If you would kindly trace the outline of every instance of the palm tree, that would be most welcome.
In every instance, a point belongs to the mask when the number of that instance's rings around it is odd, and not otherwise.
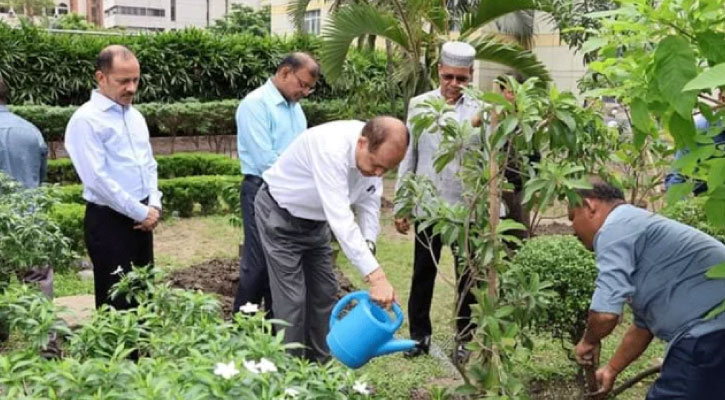
[[[391,42],[401,60],[395,74],[395,79],[403,83],[404,100],[406,105],[412,97],[429,89],[434,86],[439,47],[444,42],[451,39],[451,25],[458,22],[455,18],[457,10],[460,16],[460,39],[471,44],[477,49],[477,59],[495,62],[513,68],[526,77],[537,76],[545,83],[551,80],[547,70],[525,46],[530,42],[533,35],[533,16],[531,11],[537,8],[534,0],[482,0],[469,2],[445,0],[392,0],[375,4],[361,1],[341,6],[334,12],[324,30],[321,54],[321,62],[327,80],[334,81],[340,77],[348,50],[353,40],[363,35],[374,35],[382,37]],[[505,42],[494,33],[483,33],[481,27],[496,20],[500,32],[519,32],[515,37],[520,44]]]

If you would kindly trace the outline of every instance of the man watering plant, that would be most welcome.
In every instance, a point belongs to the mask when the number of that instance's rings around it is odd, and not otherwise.
[[[585,246],[595,252],[598,272],[586,330],[575,350],[576,360],[583,365],[598,364],[601,340],[610,334],[619,322],[625,302],[630,305],[635,319],[612,358],[595,373],[602,394],[610,392],[618,374],[642,354],[655,336],[669,343],[668,349],[660,376],[650,389],[646,399],[722,399],[725,386],[725,312],[713,317],[707,314],[725,300],[725,279],[708,279],[705,274],[712,267],[725,262],[725,245],[701,231],[626,203],[622,191],[601,180],[592,179],[593,189],[579,190],[581,202],[570,205],[569,216],[576,234]]]

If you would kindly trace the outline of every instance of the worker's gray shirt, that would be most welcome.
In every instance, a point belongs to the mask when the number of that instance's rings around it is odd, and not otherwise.
[[[617,206],[609,215],[593,240],[598,271],[595,290],[590,308],[594,311],[621,314],[624,303],[629,303],[633,311],[636,325],[647,329],[659,338],[669,342],[683,335],[699,336],[716,330],[725,329],[725,313],[710,321],[703,321],[702,317],[725,299],[725,279],[711,280],[704,276],[710,267],[725,261],[725,245],[701,231],[628,204]]]
[[[47,147],[40,131],[31,123],[10,112],[6,106],[0,104],[0,170],[18,181],[26,188],[37,188],[45,178],[47,163]]]
[[[440,132],[423,132],[420,136],[416,147],[412,142],[398,168],[398,176],[396,184],[396,192],[401,185],[403,180],[408,173],[413,173],[429,178],[433,183],[439,197],[451,205],[459,204],[462,200],[462,184],[458,174],[460,167],[460,157],[452,161],[439,173],[435,172],[434,163],[442,138]],[[470,121],[481,106],[480,102],[463,94],[454,107],[454,112],[450,113],[453,118],[459,122]],[[422,111],[417,106],[427,100],[433,98],[443,98],[439,88],[413,98],[409,104],[407,125],[412,134],[411,119]]]

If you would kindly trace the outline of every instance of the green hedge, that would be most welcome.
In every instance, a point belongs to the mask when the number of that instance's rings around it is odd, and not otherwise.
[[[171,155],[159,155],[155,157],[158,164],[158,179],[166,179],[189,176],[210,175],[241,175],[239,161],[224,155],[219,154],[199,153],[178,153]],[[62,159],[52,160],[48,160],[48,166],[47,183],[81,183],[71,162],[67,157]]]
[[[242,176],[228,176],[216,175],[214,176],[194,176],[166,179],[159,179],[158,185],[163,194],[162,201],[165,216],[169,216],[176,211],[181,217],[188,217],[192,215],[196,204],[200,205],[202,215],[213,214],[225,209],[233,208],[239,197],[234,198],[226,193],[230,192],[229,187],[236,188],[237,192],[242,180]],[[60,203],[70,203],[83,204],[82,191],[82,184],[60,186],[57,190]]]
[[[312,36],[293,36],[289,37],[241,35],[221,35],[198,29],[190,29],[134,36],[107,36],[64,34],[49,34],[41,29],[26,25],[14,29],[0,21],[0,73],[11,89],[11,103],[23,104],[80,105],[88,99],[90,90],[94,88],[94,61],[100,50],[111,43],[125,45],[137,54],[142,70],[137,102],[171,102],[186,98],[194,98],[200,100],[238,99],[265,82],[285,54],[297,50],[317,53],[320,47],[320,39]],[[353,52],[355,56],[349,57],[341,83],[334,89],[321,78],[312,98],[316,100],[338,97],[354,97],[371,85],[379,92],[378,85],[397,88],[397,84],[390,80],[386,71],[386,57],[380,52]],[[365,76],[356,76],[363,70]]]
[[[670,207],[664,209],[661,213],[664,216],[696,228],[714,237],[725,244],[725,228],[718,228],[708,224],[704,206],[707,199],[699,197],[685,199],[677,202]]]
[[[220,101],[203,102],[153,103],[137,104],[136,107],[145,117],[152,137],[165,136],[190,136],[231,135],[236,134],[236,126],[235,115],[239,100],[224,100]],[[363,105],[343,100],[330,100],[319,102],[304,100],[302,104],[310,127],[326,122],[339,119],[366,119],[376,115],[391,113],[389,103],[372,103]],[[63,140],[66,126],[77,106],[62,107],[32,106],[10,106],[11,111],[26,119],[39,128],[47,142]]]
[[[57,222],[64,236],[70,239],[71,243],[71,248],[75,251],[81,253],[85,253],[84,231],[84,224],[85,206],[81,204],[55,204],[50,213],[50,218]]]
[[[537,273],[543,281],[552,282],[551,289],[557,293],[558,298],[548,305],[546,314],[540,315],[534,323],[538,330],[549,332],[556,338],[567,340],[572,344],[576,344],[583,334],[585,327],[592,294],[597,273],[595,259],[593,253],[586,250],[577,238],[571,235],[540,236],[527,241],[518,251],[511,263],[511,268],[520,270],[527,274]]]

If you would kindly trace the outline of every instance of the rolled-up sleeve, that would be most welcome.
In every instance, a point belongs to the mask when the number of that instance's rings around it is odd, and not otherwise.
[[[631,234],[628,234],[621,229],[609,226],[598,235],[596,245],[596,261],[598,273],[595,283],[595,289],[590,307],[591,311],[621,314],[624,303],[633,295],[635,290],[632,280],[635,263],[635,241]]]
[[[72,118],[67,127],[65,135],[65,147],[85,188],[100,198],[104,199],[109,207],[118,212],[129,217],[135,221],[143,221],[148,214],[148,207],[136,200],[115,181],[110,176],[104,168],[105,158],[103,144],[100,137],[94,131],[89,123],[81,118]]]

